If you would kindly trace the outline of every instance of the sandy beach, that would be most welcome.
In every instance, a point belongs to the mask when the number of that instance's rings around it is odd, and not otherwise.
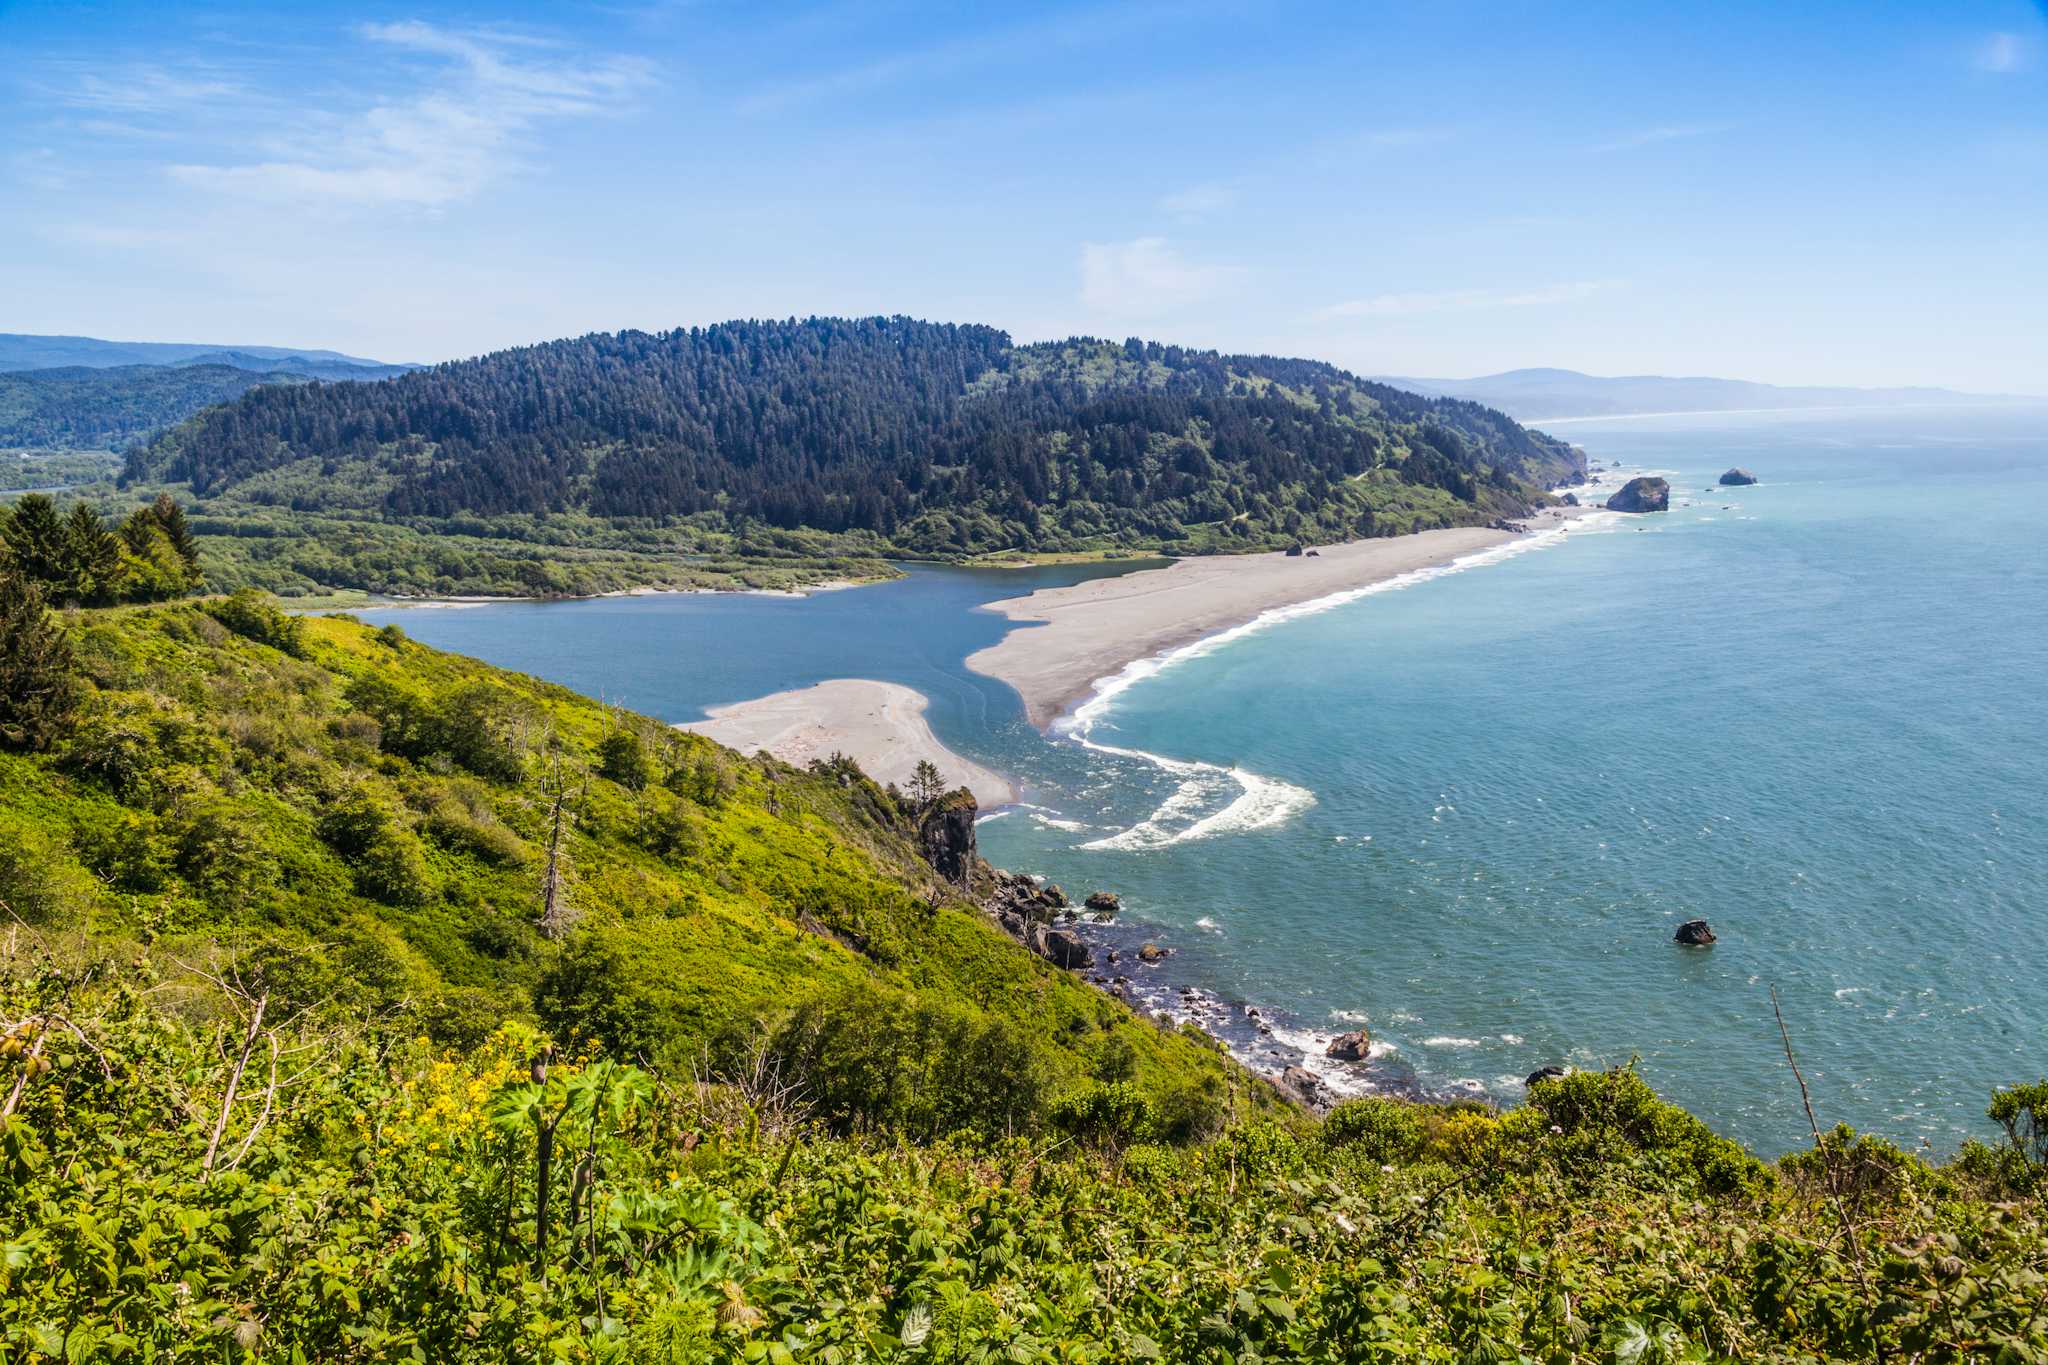
[[[1514,533],[1486,528],[1456,528],[1318,547],[1315,556],[1290,556],[1282,552],[1182,559],[1166,567],[1051,589],[988,604],[1020,624],[1044,624],[1017,630],[967,659],[969,668],[1011,684],[1022,696],[1030,722],[1042,728],[1123,666],[1248,621],[1269,610],[1368,585],[1515,540]],[[1536,531],[1553,527],[1572,513],[1548,508],[1527,521]]]
[[[918,691],[896,684],[864,679],[839,679],[713,709],[710,719],[679,726],[748,754],[764,751],[798,766],[839,751],[846,754],[876,781],[907,787],[914,765],[926,758],[938,767],[950,786],[967,785],[985,810],[1015,800],[1014,789],[1001,775],[967,760],[940,744],[925,721],[927,699]]]

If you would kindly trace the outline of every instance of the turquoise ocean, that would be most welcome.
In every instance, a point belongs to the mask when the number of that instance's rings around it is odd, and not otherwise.
[[[1470,1094],[1514,1104],[1537,1066],[1636,1064],[1659,1090],[1762,1152],[1799,1146],[1808,1128],[1772,1007],[1773,987],[1820,1117],[1944,1151],[1978,1133],[1991,1087],[2048,1073],[2048,410],[1924,410],[1623,419],[1551,425],[1608,469],[1668,476],[1675,499],[1663,517],[1605,516],[1379,590],[1311,602],[1122,673],[1043,737],[1026,724],[1014,693],[962,663],[1009,627],[981,603],[1117,568],[977,572],[919,567],[904,582],[809,596],[693,595],[360,612],[431,643],[532,672],[674,722],[710,707],[842,675],[902,681],[932,697],[932,726],[952,748],[1019,778],[1024,801],[981,822],[983,852],[997,864],[1047,875],[1074,893],[1109,887],[1125,900],[1115,923],[1086,926],[1104,966],[1141,1003],[1202,1022],[1267,1069],[1304,1059],[1340,1093]],[[1320,1058],[1330,1035],[1364,1025],[1375,1043],[1363,1068]],[[1672,930],[1694,916],[1711,920],[1720,941],[1709,949],[1678,948]],[[1721,489],[1714,479],[1733,464],[1754,469],[1759,486]],[[1155,968],[1132,960],[1148,939],[1174,950]]]

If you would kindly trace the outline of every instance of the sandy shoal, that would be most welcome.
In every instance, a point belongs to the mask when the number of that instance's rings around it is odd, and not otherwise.
[[[1050,589],[988,604],[1018,623],[1044,623],[1011,631],[1003,640],[968,657],[968,667],[1010,684],[1022,696],[1031,724],[1043,728],[1124,666],[1249,621],[1268,610],[1366,586],[1515,540],[1515,533],[1485,528],[1452,528],[1316,548],[1316,556],[1290,556],[1282,552],[1181,559],[1165,567]],[[1553,528],[1565,513],[1552,508],[1527,520],[1535,532]]]
[[[947,749],[936,739],[926,720],[927,698],[910,687],[874,680],[838,679],[712,709],[709,719],[679,726],[748,754],[765,751],[798,767],[840,751],[850,757],[874,780],[907,788],[913,768],[922,759],[938,766],[949,787],[966,785],[984,809],[1013,802],[1015,793],[1004,777]]]

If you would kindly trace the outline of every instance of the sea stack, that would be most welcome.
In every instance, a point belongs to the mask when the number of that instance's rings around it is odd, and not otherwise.
[[[1716,936],[1705,919],[1692,919],[1680,925],[1674,935],[1674,939],[1677,943],[1689,946],[1705,946],[1716,942]]]
[[[1721,486],[1747,486],[1756,484],[1758,480],[1754,473],[1745,468],[1735,467],[1722,474],[1718,481]]]
[[[1669,484],[1665,479],[1652,476],[1640,476],[1630,480],[1606,502],[1607,510],[1631,513],[1667,512],[1669,504]]]

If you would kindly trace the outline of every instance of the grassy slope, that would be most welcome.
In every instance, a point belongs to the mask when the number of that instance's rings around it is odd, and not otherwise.
[[[0,865],[0,896],[44,925],[88,925],[96,940],[147,939],[185,955],[212,941],[287,945],[366,1009],[406,1002],[445,1041],[469,1043],[506,1017],[531,1017],[531,990],[563,953],[534,930],[550,778],[558,756],[571,786],[582,790],[599,742],[621,725],[643,737],[655,778],[638,792],[590,775],[568,840],[583,942],[608,950],[616,998],[632,1003],[640,1031],[675,1056],[757,1029],[819,994],[860,981],[925,993],[1013,1023],[1036,1041],[1057,1077],[1081,1077],[1108,1036],[1129,1040],[1149,1083],[1218,1082],[1224,1067],[1203,1047],[1160,1029],[1010,943],[971,907],[929,900],[929,877],[894,806],[868,782],[755,761],[521,675],[398,641],[343,619],[304,620],[303,660],[230,632],[194,605],[86,613],[72,633],[92,683],[87,719],[66,757],[0,755],[0,833],[25,853]],[[522,753],[515,781],[480,777],[438,755],[400,758],[344,693],[364,677],[425,699],[461,696],[464,711],[488,710]],[[319,818],[344,805],[383,812],[375,852],[345,857]],[[365,884],[364,866],[397,866],[396,886]],[[671,770],[683,795],[660,785]]]

